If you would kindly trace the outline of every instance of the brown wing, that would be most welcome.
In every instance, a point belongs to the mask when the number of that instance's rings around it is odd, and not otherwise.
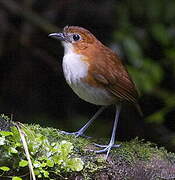
[[[119,99],[123,101],[124,100],[134,103],[137,103],[138,95],[137,89],[136,89],[135,85],[129,75],[126,69],[122,63],[118,58],[116,54],[115,54],[111,51],[108,50],[110,49],[106,49],[107,51],[104,50],[104,52],[103,56],[97,58],[96,63],[93,64],[91,74],[96,82],[99,83],[115,96],[119,98]]]

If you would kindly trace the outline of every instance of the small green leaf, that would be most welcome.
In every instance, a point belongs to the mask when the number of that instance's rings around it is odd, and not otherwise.
[[[46,164],[48,165],[46,166],[53,167],[54,166],[54,162],[50,160],[47,160]]]
[[[83,168],[84,162],[79,158],[73,158],[69,160],[68,159],[67,166],[67,167],[71,169],[73,171],[81,171]]]
[[[39,176],[40,175],[40,171],[37,169],[35,169],[34,172],[35,175]]]
[[[36,169],[37,168],[41,167],[41,163],[38,161],[34,161],[33,165]]]
[[[5,137],[0,137],[0,146],[5,144]]]
[[[8,136],[13,135],[13,133],[8,131],[0,131],[0,135],[4,136]]]
[[[128,57],[129,62],[133,65],[137,67],[140,67],[141,66],[143,62],[143,58],[142,49],[140,47],[139,43],[134,38],[130,36],[126,36],[124,39],[123,44],[123,46],[126,52],[126,54]]]
[[[168,30],[163,24],[154,24],[152,27],[152,33],[155,39],[159,42],[164,45],[168,45],[170,42],[170,38],[171,40],[170,34]]]
[[[16,144],[15,142],[15,147],[21,147],[23,145],[21,143],[17,142]]]
[[[6,166],[2,166],[1,165],[0,170],[5,171],[9,171],[10,169],[10,168]]]
[[[22,180],[22,178],[16,176],[11,179],[13,180]]]
[[[59,150],[61,154],[64,160],[65,157],[66,159],[68,155],[68,154],[72,152],[73,147],[72,143],[71,143],[67,141],[63,140],[62,142],[61,140],[60,147],[59,145],[58,152]]]
[[[48,165],[44,162],[42,162],[41,165],[41,167],[46,167]]]
[[[10,152],[15,154],[19,152],[13,147],[10,147],[9,149],[9,153]]]
[[[164,117],[165,116],[163,111],[159,111],[159,112],[154,113],[147,117],[149,118],[146,118],[146,121],[150,123],[153,123],[162,124],[164,121],[165,120]]]
[[[42,172],[45,178],[46,176],[48,179],[49,175],[49,172],[44,170]]]
[[[21,160],[19,163],[20,168],[21,167],[24,167],[28,165],[28,161],[24,160]]]

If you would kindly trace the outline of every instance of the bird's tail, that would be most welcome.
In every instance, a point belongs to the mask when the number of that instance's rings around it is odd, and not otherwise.
[[[143,112],[139,104],[137,104],[139,103],[135,104],[135,106],[140,116],[143,117]]]

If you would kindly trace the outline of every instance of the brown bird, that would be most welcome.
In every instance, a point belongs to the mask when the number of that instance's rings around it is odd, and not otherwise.
[[[73,134],[77,136],[82,136],[85,131],[90,125],[105,108],[110,105],[116,105],[116,112],[111,139],[108,145],[96,145],[104,149],[95,152],[100,153],[107,152],[106,159],[112,147],[120,147],[114,144],[117,125],[122,102],[128,102],[133,103],[139,109],[137,101],[138,97],[138,93],[136,88],[124,65],[122,63],[116,53],[101,43],[92,33],[85,29],[81,27],[75,26],[66,26],[61,33],[53,33],[48,36],[61,40],[64,47],[63,68],[65,78],[67,82],[74,92],[82,99],[88,102],[93,104],[102,106],[96,113],[81,129],[76,132],[71,133],[65,132],[63,133],[69,134]]]

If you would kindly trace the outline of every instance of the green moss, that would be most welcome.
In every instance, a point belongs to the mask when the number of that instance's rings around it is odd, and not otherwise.
[[[75,171],[80,171],[83,169],[84,163],[81,159],[79,154],[74,151],[80,147],[73,148],[76,143],[73,146],[73,143],[67,140],[55,130],[51,128],[42,128],[37,125],[32,125],[30,126],[26,125],[22,125],[21,128],[25,136],[30,154],[35,173],[38,178],[46,178],[50,179],[52,176],[59,175]],[[28,171],[28,162],[26,158],[21,140],[20,134],[15,126],[11,127],[11,132],[5,131],[0,131],[0,155],[1,153],[0,162],[0,169],[2,173],[2,177],[15,175],[18,174],[22,176],[24,174]],[[7,167],[9,169],[7,173],[6,171]],[[6,169],[2,168],[6,166]]]
[[[19,124],[25,136],[30,154],[36,177],[47,179],[61,179],[77,177],[79,176],[86,180],[91,179],[103,179],[102,175],[105,177],[114,177],[119,179],[125,177],[135,177],[135,174],[140,173],[139,171],[149,172],[148,167],[155,168],[157,167],[157,161],[159,161],[160,168],[154,173],[150,172],[151,176],[153,174],[158,176],[156,173],[162,168],[161,164],[166,165],[168,157],[175,160],[175,156],[173,153],[169,153],[163,148],[159,148],[155,145],[149,142],[142,141],[137,138],[128,142],[121,142],[121,147],[112,150],[107,161],[104,158],[105,154],[98,155],[89,150],[94,150],[99,149],[94,146],[92,141],[84,138],[77,138],[74,136],[63,135],[57,130],[53,128],[43,128],[38,125]],[[29,175],[28,161],[22,144],[20,135],[18,129],[13,125],[12,127],[13,122],[10,122],[10,127],[11,131],[0,131],[0,177],[20,177],[25,180]],[[9,120],[2,117],[7,123],[9,123]],[[144,175],[148,177],[148,174]]]
[[[116,155],[121,157],[129,162],[135,162],[139,160],[140,161],[146,161],[150,160],[154,156],[163,156],[167,153],[165,149],[163,148],[158,148],[155,144],[148,142],[144,142],[144,140],[139,140],[137,137],[129,142],[125,142],[121,143],[121,148],[118,148],[115,150],[114,151]]]

